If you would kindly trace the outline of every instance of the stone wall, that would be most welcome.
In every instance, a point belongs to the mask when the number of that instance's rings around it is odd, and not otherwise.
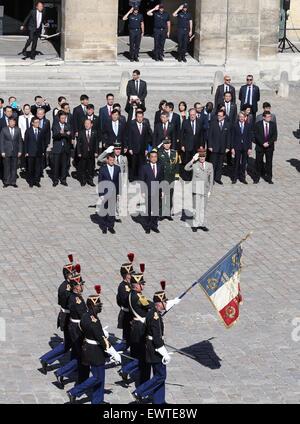
[[[111,61],[116,60],[117,54],[117,30],[118,8],[118,0],[91,0],[84,2],[81,0],[62,0],[62,29],[62,45],[63,59],[71,61]]]

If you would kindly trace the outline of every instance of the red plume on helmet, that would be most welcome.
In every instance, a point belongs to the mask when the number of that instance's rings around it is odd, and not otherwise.
[[[128,253],[127,257],[128,257],[129,262],[132,263],[133,262],[135,257],[134,253]]]
[[[163,291],[165,291],[166,287],[166,281],[161,281],[160,284]]]
[[[141,264],[140,265],[140,269],[141,273],[144,273],[145,271],[145,264],[143,263]]]
[[[79,274],[81,273],[81,265],[80,264],[76,264],[75,267],[76,272]]]
[[[73,255],[71,254],[68,255],[69,263],[73,263]]]
[[[101,285],[95,285],[95,287],[94,287],[97,294],[100,295],[101,293],[102,288]]]

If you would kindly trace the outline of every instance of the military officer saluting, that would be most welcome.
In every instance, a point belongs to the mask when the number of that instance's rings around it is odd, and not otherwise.
[[[166,12],[163,4],[159,4],[149,11],[147,13],[148,16],[154,16],[154,57],[155,61],[163,61],[164,54],[164,50],[166,38],[170,37],[171,26],[169,13]]]
[[[76,398],[81,396],[88,390],[92,390],[92,404],[104,404],[104,395],[105,373],[105,357],[107,353],[114,359],[116,363],[121,363],[121,357],[110,344],[105,334],[98,316],[102,310],[102,304],[99,293],[88,297],[86,305],[87,304],[88,311],[83,314],[79,325],[84,338],[82,349],[82,362],[90,367],[92,377],[88,378],[80,384],[74,386],[71,390],[67,392],[71,403],[75,402]]]
[[[197,232],[198,228],[205,232],[209,231],[206,225],[206,212],[207,208],[208,200],[212,192],[214,181],[214,174],[213,165],[206,161],[206,150],[202,147],[198,149],[198,152],[189,163],[185,166],[185,170],[193,172],[192,184],[194,217],[193,222],[192,231]]]
[[[158,157],[159,161],[162,165],[164,170],[164,183],[162,184],[168,183],[164,190],[164,185],[162,190],[163,194],[161,204],[161,211],[160,216],[169,220],[169,221],[173,221],[172,215],[173,203],[174,190],[176,175],[179,169],[179,156],[177,151],[171,148],[171,141],[168,137],[163,142],[163,146],[159,149],[158,153]]]
[[[123,330],[122,342],[117,344],[114,348],[118,351],[124,351],[128,349],[130,345],[131,320],[131,316],[129,308],[129,294],[131,290],[131,284],[130,286],[131,279],[131,275],[133,271],[133,267],[132,263],[124,263],[121,267],[120,271],[122,278],[122,282],[119,284],[117,296],[116,297],[117,303],[120,308],[118,319],[118,328]]]
[[[130,61],[132,62],[134,61],[139,62],[139,55],[141,40],[144,34],[144,22],[143,15],[139,11],[139,7],[133,6],[123,18],[124,21],[129,20],[128,26],[129,30],[130,52]]]
[[[190,12],[188,12],[188,5],[189,4],[185,3],[179,7],[173,14],[173,16],[178,18],[178,22],[177,24],[178,28],[177,32],[178,36],[178,61],[181,62],[181,61],[186,62],[186,55],[188,47],[189,40],[192,36],[193,29],[193,25],[192,16]]]
[[[146,321],[146,362],[151,365],[153,373],[153,377],[143,384],[137,387],[133,394],[138,401],[141,401],[151,396],[153,404],[162,404],[166,403],[165,398],[165,383],[167,375],[166,366],[170,363],[171,357],[166,348],[164,342],[164,326],[161,314],[167,310],[167,299],[164,291],[160,291],[155,293],[153,300],[154,305],[147,314]]]
[[[67,352],[71,349],[71,342],[68,327],[70,311],[67,309],[68,299],[71,293],[71,289],[70,282],[72,275],[75,270],[75,266],[73,263],[73,255],[68,255],[69,263],[63,267],[63,273],[64,279],[63,283],[59,286],[58,293],[58,304],[61,308],[58,317],[57,324],[57,328],[59,328],[63,331],[64,335],[64,342],[59,344],[40,358],[40,361],[42,365],[43,374],[47,374],[47,366],[52,364],[63,356]]]
[[[152,306],[152,302],[145,297],[142,293],[145,283],[144,277],[142,273],[132,273],[131,278],[131,290],[128,298],[132,324],[131,329],[130,342],[131,352],[131,356],[137,359],[139,368],[140,377],[139,382],[141,384],[150,379],[150,366],[146,363],[145,336],[145,323],[147,314]]]

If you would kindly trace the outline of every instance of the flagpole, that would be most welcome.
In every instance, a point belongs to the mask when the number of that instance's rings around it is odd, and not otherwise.
[[[210,274],[218,267],[220,263],[222,263],[225,259],[230,253],[230,252],[235,251],[238,246],[239,246],[245,241],[252,236],[253,232],[254,231],[251,231],[238,243],[231,249],[215,264],[206,272],[196,281],[178,297],[181,300],[187,294],[198,284],[203,280]],[[165,311],[162,316],[165,316],[173,307],[167,311]]]

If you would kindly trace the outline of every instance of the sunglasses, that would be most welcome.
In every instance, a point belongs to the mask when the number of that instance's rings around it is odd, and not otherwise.
[[[232,80],[230,79],[226,79],[224,80],[230,82]]]
[[[251,78],[247,78],[247,81],[253,81],[253,79]]]

